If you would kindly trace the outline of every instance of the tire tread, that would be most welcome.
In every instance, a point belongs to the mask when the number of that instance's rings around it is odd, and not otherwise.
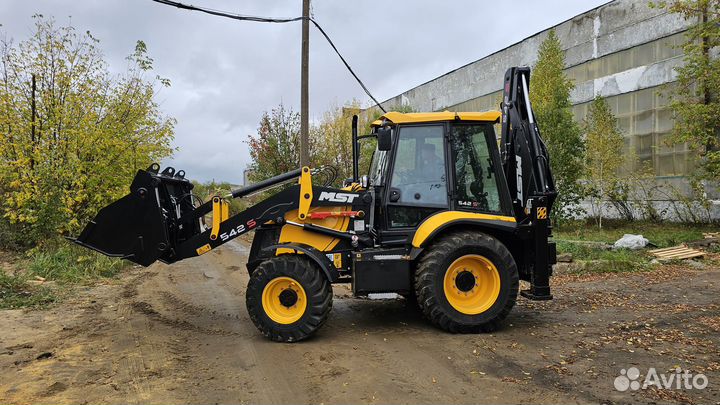
[[[296,255],[287,254],[271,258],[261,263],[251,275],[246,294],[246,304],[251,320],[265,337],[278,342],[296,342],[306,339],[314,334],[327,320],[332,307],[332,293],[331,284],[316,264],[307,258]],[[269,281],[281,276],[291,277],[300,283],[305,291],[308,300],[306,312],[299,320],[290,325],[281,325],[271,320],[264,312],[262,305],[262,292]]]
[[[419,305],[424,315],[430,322],[444,330],[454,333],[466,333],[491,332],[497,330],[515,305],[519,286],[519,280],[517,268],[514,259],[506,247],[497,239],[489,235],[475,231],[464,230],[451,233],[440,238],[429,246],[419,261],[415,275],[414,285]],[[469,246],[480,247],[492,250],[499,256],[501,262],[496,264],[498,271],[502,271],[501,266],[509,272],[509,292],[507,301],[497,315],[488,321],[481,323],[464,323],[454,319],[451,313],[443,307],[437,295],[444,294],[443,289],[436,293],[436,284],[437,277],[444,277],[446,269],[443,264],[450,256],[460,248]]]

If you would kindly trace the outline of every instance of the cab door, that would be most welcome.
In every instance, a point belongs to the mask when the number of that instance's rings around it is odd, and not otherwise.
[[[382,235],[383,244],[388,245],[404,244],[420,223],[426,218],[436,212],[447,209],[449,205],[448,195],[447,150],[444,142],[447,126],[444,122],[436,124],[408,125],[397,126],[397,138],[394,144],[392,164],[390,168],[388,186],[385,198],[385,225]]]
[[[511,205],[510,198],[502,169],[493,123],[477,122],[454,123],[450,126],[448,139],[450,148],[450,158],[452,162],[451,185],[450,195],[453,208],[459,210],[465,210],[490,214],[513,215]]]

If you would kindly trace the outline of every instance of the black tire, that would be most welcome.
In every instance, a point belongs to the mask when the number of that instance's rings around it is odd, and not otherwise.
[[[246,306],[251,319],[256,326],[264,336],[274,341],[283,342],[296,342],[307,338],[314,334],[326,321],[332,306],[332,291],[330,283],[315,263],[306,258],[288,254],[275,257],[262,262],[251,275],[246,293]],[[280,277],[291,278],[301,286],[304,291],[306,299],[306,307],[300,318],[292,323],[280,323],[273,320],[266,311],[263,305],[263,293],[269,282]]]
[[[419,261],[415,276],[415,287],[419,305],[425,317],[438,327],[453,333],[467,333],[490,332],[496,330],[515,304],[519,286],[517,266],[510,252],[500,241],[484,233],[471,231],[458,231],[440,238],[429,246]],[[477,314],[468,314],[460,312],[449,302],[444,289],[445,275],[452,263],[465,255],[479,255],[489,260],[496,267],[500,282],[498,297],[489,308]]]

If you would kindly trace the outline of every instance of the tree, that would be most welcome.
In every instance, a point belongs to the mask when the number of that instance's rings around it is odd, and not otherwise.
[[[701,157],[699,170],[695,172],[696,179],[720,181],[720,59],[711,51],[720,46],[720,0],[684,0],[658,3],[659,6],[681,15],[694,23],[686,32],[687,41],[682,45],[684,56],[684,64],[677,68],[677,86],[671,94],[670,107],[674,113],[675,123],[671,141],[676,144],[687,143],[689,149]]]
[[[361,114],[360,102],[355,99],[341,106],[333,106],[325,112],[319,122],[310,126],[310,158],[312,167],[331,166],[337,170],[333,185],[338,187],[343,180],[352,177],[352,116],[356,114],[360,116],[358,127],[359,135],[369,134],[371,130],[371,123],[383,114],[379,109],[368,109],[365,114]],[[299,141],[300,125],[299,114],[281,105],[262,115],[257,133],[249,136],[249,145],[252,162],[250,166],[250,180],[259,181],[299,168]],[[367,174],[376,143],[370,140],[360,141],[359,171],[360,175]],[[404,113],[414,111],[409,105],[390,109]],[[327,177],[318,180],[329,181]]]
[[[336,183],[352,176],[352,116],[360,113],[360,103],[354,100],[342,107],[334,106],[324,113],[319,123],[312,128],[311,135],[313,151],[311,160],[314,166],[329,165],[335,167],[338,171]]]
[[[340,107],[333,107],[325,113],[318,125],[313,127],[311,143],[313,150],[311,159],[314,166],[330,165],[338,169],[337,183],[352,176],[352,116],[358,114],[360,118],[358,125],[359,135],[369,134],[371,130],[371,123],[380,117],[383,113],[377,108],[360,115],[361,105],[359,101],[353,100]],[[359,165],[360,175],[367,174],[376,143],[370,140],[361,140],[359,144],[360,148]],[[408,106],[398,106],[389,110],[405,113],[413,112],[412,108]]]
[[[584,147],[579,127],[573,120],[569,95],[575,84],[564,74],[564,54],[559,40],[554,30],[550,30],[548,36],[541,44],[531,80],[530,97],[533,103],[536,121],[548,148],[551,166],[559,195],[552,213],[556,220],[573,216],[578,213],[579,203],[583,196],[583,192],[579,180],[583,174]]]
[[[214,195],[226,195],[233,191],[236,187],[228,182],[219,182],[212,180],[204,183],[196,181],[192,181],[193,185],[194,185],[192,195],[193,193],[194,204],[200,204],[211,200]],[[231,216],[236,214],[245,209],[248,205],[249,198],[234,198],[227,201],[229,204],[229,211]]]
[[[300,114],[287,108],[282,103],[276,108],[272,109],[270,113],[264,111],[256,135],[250,135],[248,143],[252,160],[250,179],[254,181],[259,181],[299,168],[300,164],[299,154],[300,148]],[[313,141],[309,147],[312,154]]]
[[[583,127],[585,135],[586,151],[586,171],[589,184],[589,194],[593,207],[597,207],[598,226],[602,228],[603,210],[603,201],[608,199],[613,195],[613,191],[618,187],[618,171],[625,161],[622,152],[624,142],[623,137],[617,125],[617,121],[605,99],[597,95],[590,105]]]
[[[35,30],[30,38],[16,45],[10,40],[2,40],[0,51],[0,185],[2,216],[28,245],[45,240],[59,233],[75,233],[103,206],[128,192],[128,186],[136,171],[171,155],[174,120],[162,115],[154,99],[157,83],[167,86],[170,81],[157,77],[153,81],[145,78],[152,70],[152,59],[148,56],[145,43],[138,41],[133,54],[128,57],[128,67],[125,73],[114,77],[109,72],[97,40],[88,32],[79,35],[72,26],[58,27],[54,20],[35,15]]]

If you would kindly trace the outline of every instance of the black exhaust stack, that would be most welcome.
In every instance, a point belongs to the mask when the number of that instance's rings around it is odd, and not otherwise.
[[[359,158],[360,152],[358,142],[358,115],[353,115],[352,120],[352,153],[353,181],[358,183],[359,179]]]

